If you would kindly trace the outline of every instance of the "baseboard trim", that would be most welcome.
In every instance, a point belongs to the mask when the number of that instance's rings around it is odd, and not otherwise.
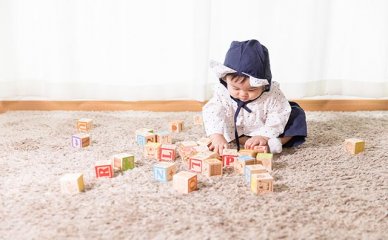
[[[204,102],[196,101],[185,101],[181,100],[173,101],[134,101],[130,102],[124,101],[35,101],[25,100],[23,101],[0,101],[0,112],[24,110],[32,110],[51,111],[55,110],[76,111],[121,111],[130,110],[145,111],[166,112],[201,111]],[[301,105],[301,107],[307,111],[388,111],[388,100],[366,100],[362,99],[358,100],[345,100],[332,99],[328,100],[292,100]]]

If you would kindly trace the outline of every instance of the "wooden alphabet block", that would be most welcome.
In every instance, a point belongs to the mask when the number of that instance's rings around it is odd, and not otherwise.
[[[177,191],[183,193],[188,193],[197,190],[197,174],[191,172],[185,171],[181,171],[173,176],[173,188]]]
[[[83,174],[79,173],[75,173],[73,174],[66,174],[60,179],[61,191],[64,193],[76,193],[81,192],[85,190],[83,176]]]
[[[92,119],[86,118],[80,118],[79,120],[78,118],[77,125],[77,129],[82,132],[87,132],[91,130],[92,126]]]
[[[266,146],[254,146],[253,150],[257,151],[257,153],[268,153],[269,151],[268,147]]]
[[[126,153],[120,153],[122,154],[117,154],[113,156],[114,168],[117,168],[122,171],[125,171],[129,169],[133,169],[135,166],[135,162],[134,155]]]
[[[268,173],[260,173],[258,174],[252,174],[251,177],[251,191],[256,194],[265,194],[263,193],[273,192],[273,180],[272,176]]]
[[[213,159],[205,159],[203,163],[203,169],[202,173],[207,176],[209,177],[212,176],[221,176],[223,167],[222,168],[222,163],[219,159],[215,158],[211,158]]]
[[[235,149],[224,149],[222,152],[222,158],[223,166],[226,167],[232,167],[234,162],[236,161],[238,154],[237,150]]]
[[[162,144],[161,143],[149,142],[145,144],[144,151],[144,157],[146,158],[153,159],[151,158],[157,159],[159,158],[160,152],[160,148]]]
[[[249,156],[256,157],[256,156],[258,152],[258,150],[250,149],[240,149],[240,151],[238,153],[239,156],[243,156],[244,155]]]
[[[156,135],[152,133],[137,133],[136,137],[136,141],[138,145],[144,146],[145,145],[149,142],[156,142]]]
[[[182,131],[183,129],[183,121],[181,120],[175,120],[177,121],[170,122],[169,127],[170,131],[173,132],[178,133]]]
[[[267,171],[264,167],[263,165],[259,164],[256,164],[252,165],[246,165],[244,168],[244,177],[247,184],[250,185],[251,180],[251,176],[252,174],[267,173]]]
[[[250,156],[243,156],[245,155],[237,157],[237,159],[234,163],[234,169],[236,173],[240,174],[244,174],[244,172],[245,166],[250,165],[256,164],[255,163],[256,159],[254,157]]]
[[[203,152],[197,153],[191,157],[189,159],[189,170],[195,172],[202,173],[204,160],[214,158],[218,158],[218,154],[210,151],[205,151],[207,152]]]
[[[196,142],[192,141],[183,141],[178,144],[178,150],[179,154],[184,161],[188,161],[191,156],[197,153],[195,149],[194,151],[194,147],[198,146]]]
[[[272,167],[273,155],[272,153],[258,153],[256,157],[256,163],[258,164],[262,164],[269,172],[272,171]]]
[[[193,117],[194,125],[202,125],[203,123],[202,115],[196,115]]]
[[[103,177],[112,178],[114,173],[113,174],[113,169],[111,161],[97,161],[95,164],[95,169],[96,177],[99,178]]]
[[[163,182],[167,182],[171,180],[172,180],[174,174],[176,173],[177,169],[176,165],[175,163],[167,162],[161,162],[159,163],[154,165],[153,167],[154,179]]]
[[[156,142],[164,144],[172,144],[172,138],[170,132],[166,131],[159,131],[155,133],[156,138]]]
[[[89,134],[83,133],[79,133],[81,134],[76,134],[72,136],[72,146],[76,148],[81,148],[86,147],[90,145],[90,138]]]
[[[162,144],[160,147],[159,155],[158,160],[163,161],[175,161],[176,157],[176,145],[170,144]]]
[[[345,148],[349,153],[353,154],[357,154],[364,151],[365,147],[365,141],[361,140],[362,139],[350,138],[345,140]]]

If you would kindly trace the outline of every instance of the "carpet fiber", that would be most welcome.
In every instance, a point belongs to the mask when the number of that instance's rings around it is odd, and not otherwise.
[[[243,177],[232,172],[227,172],[221,177],[211,177],[199,176],[198,190],[189,194],[180,194],[174,191],[171,182],[161,183],[153,180],[152,165],[157,161],[142,158],[142,148],[135,144],[134,130],[145,127],[160,130],[166,130],[170,121],[180,119],[185,120],[185,131],[173,135],[174,141],[196,140],[204,136],[203,126],[193,124],[194,112],[166,113],[125,111],[112,112],[16,111],[0,114],[0,239],[223,239],[388,239],[388,112],[307,112],[309,136],[305,144],[295,149],[287,149],[275,157],[272,175],[275,180],[273,193],[260,196],[253,195],[244,182]],[[136,157],[136,168],[109,179],[95,179],[93,164],[99,160],[108,160],[113,155],[122,152],[134,153]],[[78,118],[92,118],[95,126],[91,131],[91,145],[83,150],[71,147],[71,136],[76,133],[75,125]],[[75,195],[61,194],[59,180],[64,173],[83,172],[86,191]],[[344,139],[353,137],[364,139],[366,143],[365,152],[354,156],[344,151],[343,145]],[[179,170],[186,168],[178,158]]]

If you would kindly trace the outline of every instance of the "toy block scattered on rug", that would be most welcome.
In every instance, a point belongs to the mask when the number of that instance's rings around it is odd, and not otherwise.
[[[114,173],[113,174],[113,169],[111,161],[97,161],[95,164],[95,169],[96,177],[99,178],[103,177],[112,178]]]
[[[136,131],[136,140],[137,144],[143,146],[147,144],[149,142],[156,142],[156,135],[153,133],[148,132]]]
[[[270,192],[273,192],[273,177],[268,173],[261,173],[257,174],[252,174],[251,177],[251,191],[256,194],[262,194]]]
[[[81,148],[86,147],[90,145],[90,138],[89,134],[84,133],[80,133],[72,136],[72,146],[76,148]]]
[[[161,143],[152,142],[148,142],[144,147],[144,156],[145,158],[154,159],[159,159]]]
[[[169,128],[171,132],[178,133],[182,131],[183,129],[183,121],[181,120],[176,120],[174,121],[169,123]]]
[[[345,148],[349,153],[353,154],[357,154],[364,151],[365,147],[365,141],[360,139],[354,138],[348,138],[350,139],[346,139],[344,145],[345,143]]]
[[[232,167],[234,162],[235,162],[238,156],[238,151],[235,149],[224,149],[222,152],[222,158],[223,166],[226,167]]]
[[[177,169],[176,164],[171,162],[161,162],[154,165],[153,168],[154,179],[161,182],[167,182],[173,179],[173,175],[176,173]]]
[[[254,146],[253,150],[257,151],[257,153],[268,153],[269,151],[268,146]]]
[[[80,118],[79,120],[78,118],[77,124],[77,128],[79,131],[86,132],[91,130],[92,126],[92,119],[86,118]]]
[[[272,171],[272,167],[273,155],[272,153],[258,153],[256,157],[256,163],[258,164],[262,164],[269,172]]]
[[[251,156],[247,156],[243,155],[244,156],[238,156],[234,163],[234,169],[236,173],[240,174],[244,174],[245,166],[250,165],[251,165],[255,164],[256,160],[255,158]]]
[[[203,123],[202,115],[195,115],[193,118],[194,125],[202,125]]]
[[[178,152],[182,159],[182,160],[187,161],[188,161],[189,158],[196,153],[197,153],[195,149],[193,148],[198,146],[196,142],[194,141],[183,141],[179,143],[178,144]]]
[[[177,191],[181,193],[189,193],[193,191],[197,190],[197,174],[191,172],[185,171],[181,171],[174,175],[173,176],[173,188]]]
[[[170,132],[166,131],[159,131],[155,133],[156,138],[156,142],[164,144],[172,144],[172,138]]]
[[[135,159],[134,155],[126,153],[120,153],[122,154],[117,154],[113,156],[113,164],[114,168],[116,168],[122,171],[127,171],[125,170],[133,169],[135,166]]]
[[[201,152],[197,153],[189,158],[189,162],[188,169],[191,171],[199,173],[202,173],[204,160],[213,158],[217,158],[219,157],[217,153],[211,151],[207,151],[205,152]]]
[[[200,138],[197,142],[198,145],[200,146],[204,146],[208,147],[211,143],[211,139],[209,138]]]
[[[62,193],[74,193],[83,192],[85,189],[84,185],[83,174],[79,173],[72,173],[70,174],[65,174],[65,175],[61,177],[60,181],[61,189]]]
[[[244,177],[247,184],[250,185],[251,180],[251,176],[252,174],[267,173],[267,171],[264,167],[263,165],[259,164],[256,164],[252,165],[246,165],[244,168]]]
[[[223,168],[222,163],[223,162],[216,158],[213,158],[209,159],[205,159],[203,163],[203,169],[202,173],[206,176],[210,177],[211,176],[222,176],[222,170]]]
[[[158,159],[158,160],[163,161],[175,161],[176,157],[176,149],[177,149],[176,145],[170,144],[162,144],[159,151],[160,153]]]
[[[251,149],[240,149],[240,151],[238,153],[239,156],[244,156],[242,155],[249,156],[256,157],[256,156],[258,152],[257,150]]]

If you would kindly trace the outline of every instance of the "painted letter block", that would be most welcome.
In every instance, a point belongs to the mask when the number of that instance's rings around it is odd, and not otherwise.
[[[155,134],[151,133],[140,133],[136,135],[136,140],[137,144],[143,146],[147,144],[149,142],[156,142],[156,138]]]
[[[171,134],[167,131],[159,131],[155,133],[156,137],[156,142],[163,144],[172,144],[172,139]]]
[[[151,158],[157,159],[159,158],[161,143],[149,142],[145,145],[144,150],[144,157],[146,158],[153,159]]]
[[[203,166],[204,160],[212,158],[218,158],[218,154],[210,151],[205,151],[207,152],[203,152],[197,153],[191,157],[189,159],[189,170],[192,171],[200,173],[202,173]]]
[[[96,177],[99,178],[103,177],[112,178],[113,176],[113,170],[112,166],[111,161],[99,161],[95,163],[95,169]]]
[[[235,149],[224,149],[222,153],[222,158],[223,166],[226,167],[232,167],[234,162],[236,161],[238,154],[237,150]]]
[[[76,148],[81,148],[86,147],[90,145],[90,138],[89,134],[81,133],[80,134],[76,134],[72,136],[72,146]]]
[[[173,176],[173,188],[177,191],[181,193],[188,193],[197,190],[197,174],[191,172],[185,171],[181,171]]]
[[[168,144],[162,144],[160,147],[159,155],[158,160],[163,161],[175,161],[176,157],[176,145]]]
[[[90,130],[91,130],[92,126],[92,119],[86,118],[80,118],[82,119],[78,119],[77,124],[77,129],[82,132],[86,132]]]
[[[348,152],[352,154],[357,154],[364,151],[365,147],[365,142],[363,140],[354,138],[350,138],[345,140],[345,147]]]
[[[256,164],[252,165],[246,165],[244,169],[244,177],[247,184],[250,185],[251,181],[251,176],[252,174],[267,173],[267,171],[264,167],[263,165],[259,164]]]
[[[183,121],[181,120],[175,120],[177,121],[170,122],[169,127],[170,131],[173,132],[178,133],[182,131],[183,129]]]
[[[256,164],[255,163],[256,159],[254,157],[250,156],[239,156],[235,162],[234,163],[234,170],[239,174],[244,174],[244,172],[245,166],[250,165]]]
[[[134,156],[134,155],[126,153],[120,153],[122,154],[118,154],[114,155],[113,159],[114,165],[113,163],[115,170],[116,168],[122,171],[125,171],[129,169],[133,169],[135,167]]]
[[[194,125],[202,125],[203,124],[202,115],[196,115],[193,117]]]
[[[266,146],[254,146],[253,150],[257,151],[257,153],[268,153],[269,151],[268,147]]]
[[[159,163],[154,165],[153,168],[154,179],[163,182],[167,182],[171,180],[172,180],[174,174],[176,173],[177,169],[175,163],[167,162],[161,162]]]
[[[244,155],[249,156],[256,157],[256,156],[258,152],[257,150],[251,149],[240,149],[240,151],[238,153],[239,156],[243,156]]]
[[[83,176],[81,173],[76,173],[72,174],[66,174],[60,179],[61,191],[64,193],[76,193],[81,192],[85,190]]]
[[[179,154],[184,161],[188,161],[191,156],[197,153],[193,148],[199,145],[194,141],[183,141],[178,144],[178,150]]]
[[[272,176],[268,173],[260,173],[258,174],[252,174],[251,177],[251,191],[256,194],[265,194],[263,193],[273,192],[273,180]]]
[[[219,159],[213,158],[212,159],[208,159],[204,160],[203,165],[203,169],[202,173],[207,176],[209,177],[212,176],[222,176],[222,172],[223,166],[222,168],[222,163]]]
[[[272,166],[273,154],[271,153],[258,153],[256,157],[256,163],[258,164],[262,164],[269,172],[272,171]]]

